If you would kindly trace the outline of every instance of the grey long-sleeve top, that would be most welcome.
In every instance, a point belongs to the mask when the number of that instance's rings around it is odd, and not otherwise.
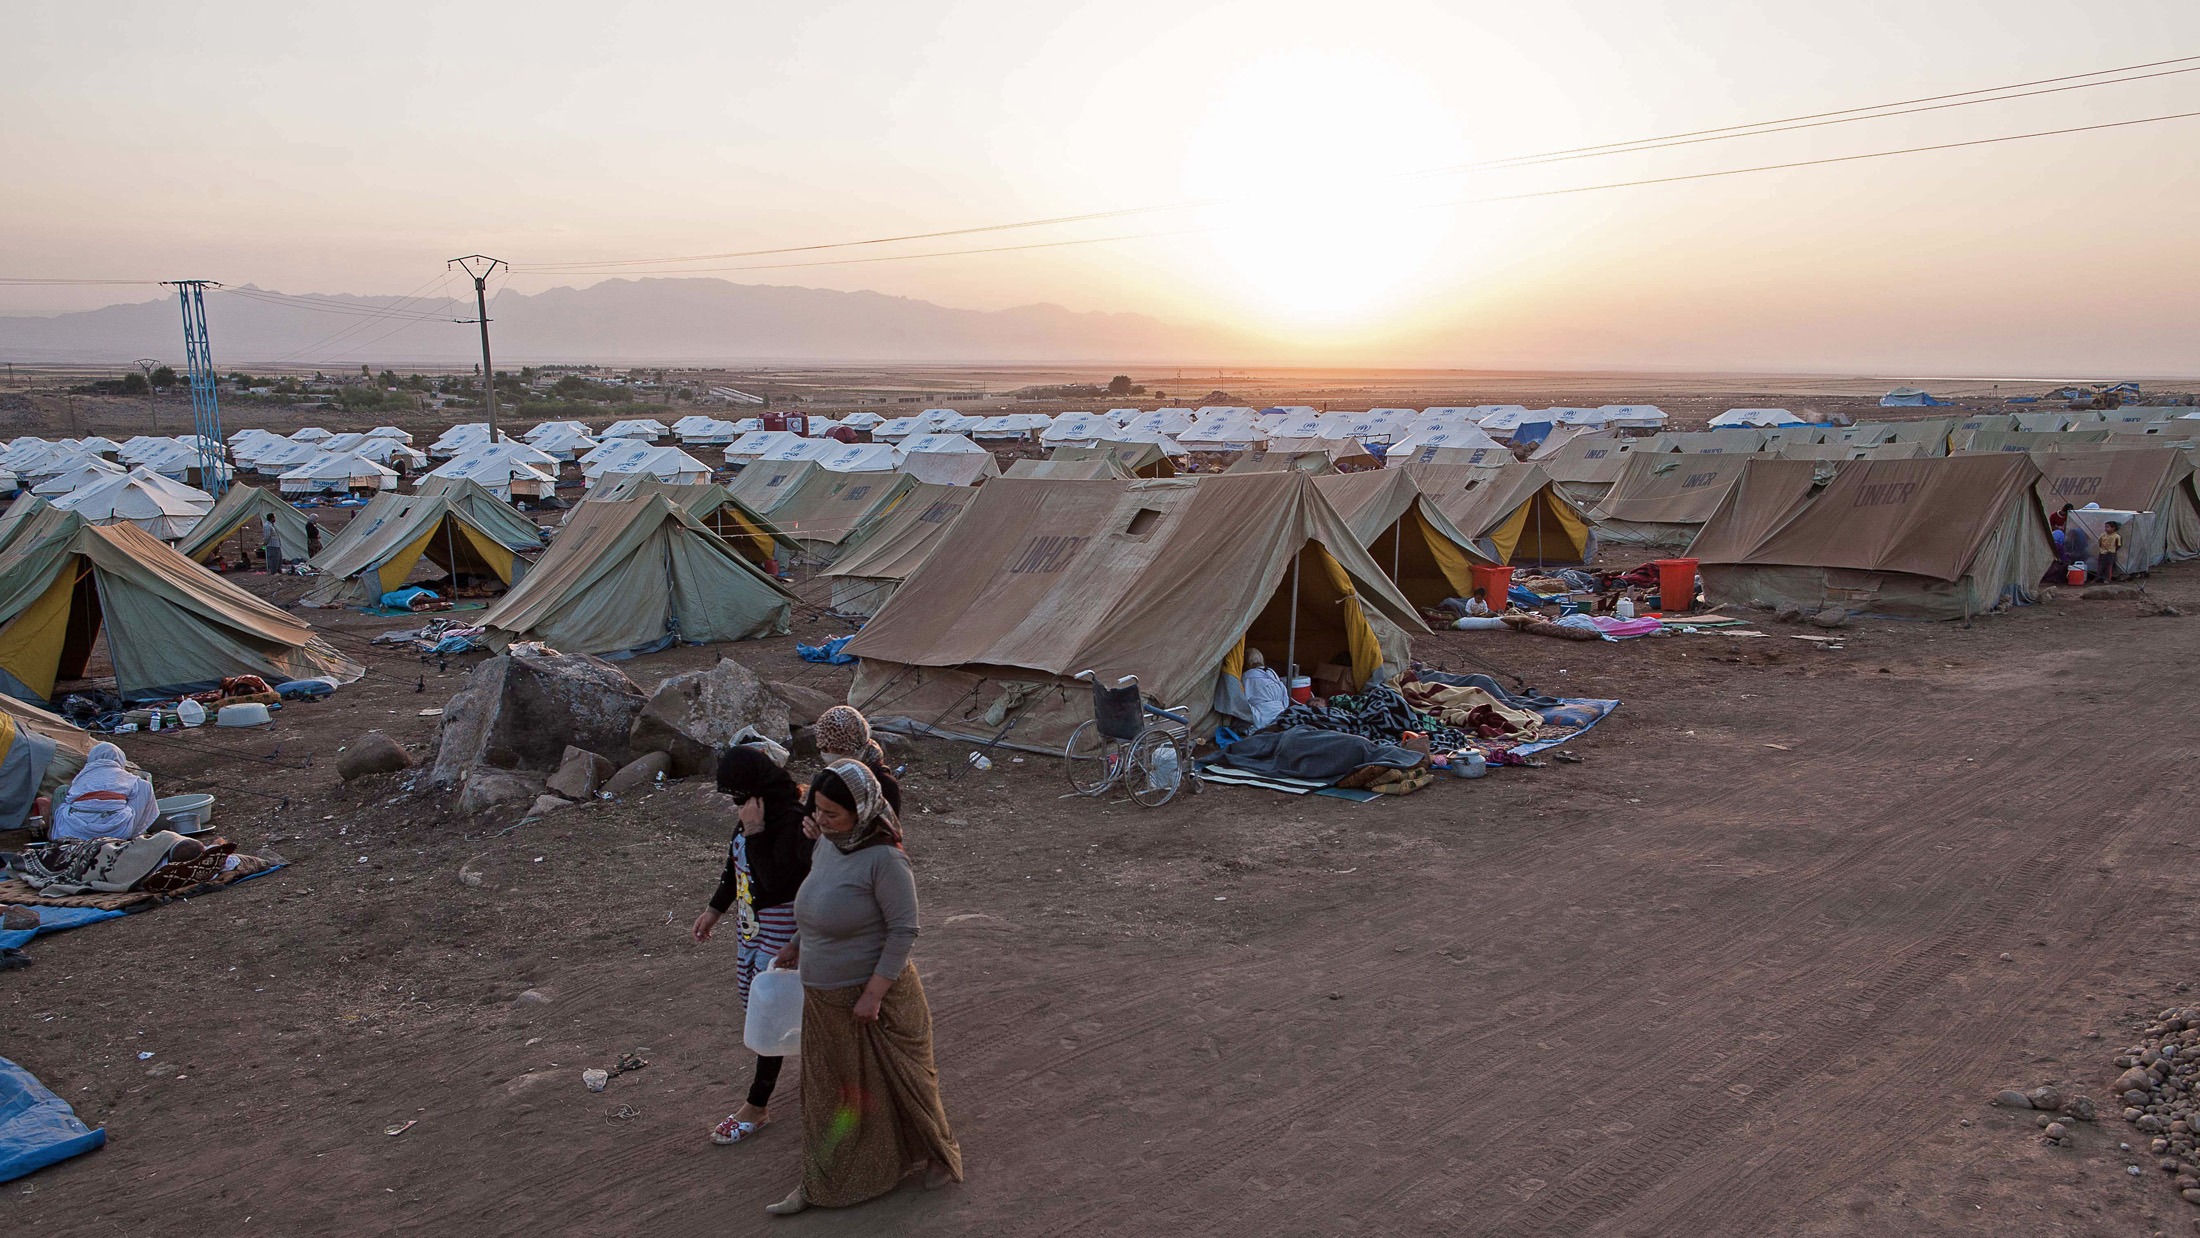
[[[898,847],[880,843],[845,855],[828,839],[819,839],[814,848],[810,870],[793,903],[800,942],[799,969],[805,987],[828,989],[863,985],[873,976],[898,977],[910,958],[918,932],[918,902],[908,856]]]

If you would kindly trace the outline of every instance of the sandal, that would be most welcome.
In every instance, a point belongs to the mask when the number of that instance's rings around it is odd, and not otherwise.
[[[770,1214],[783,1216],[796,1214],[805,1210],[810,1206],[802,1186],[798,1185],[790,1194],[777,1203],[766,1205],[765,1210]]]
[[[754,1137],[759,1134],[765,1122],[751,1122],[739,1120],[732,1114],[711,1130],[711,1142],[721,1146],[734,1144]]]

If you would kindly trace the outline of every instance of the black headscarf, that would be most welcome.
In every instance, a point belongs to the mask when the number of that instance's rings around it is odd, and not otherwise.
[[[809,870],[811,846],[802,829],[804,790],[761,748],[751,745],[733,745],[722,751],[717,768],[718,790],[739,800],[758,799],[763,803],[764,823],[761,832],[746,839],[745,848],[751,874],[751,895],[756,908],[790,904]],[[734,874],[729,845],[729,863],[712,905],[722,912],[732,904]]]

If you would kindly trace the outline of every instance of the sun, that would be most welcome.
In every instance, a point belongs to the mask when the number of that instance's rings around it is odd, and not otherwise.
[[[1399,176],[1464,159],[1462,137],[1451,113],[1413,72],[1376,60],[1340,53],[1306,53],[1264,60],[1223,80],[1187,142],[1186,190],[1197,200],[1227,199],[1198,212],[1207,239],[1255,307],[1278,319],[1312,323],[1348,322],[1378,310],[1429,262],[1450,231],[1452,212],[1423,205],[1443,196],[1427,183]]]

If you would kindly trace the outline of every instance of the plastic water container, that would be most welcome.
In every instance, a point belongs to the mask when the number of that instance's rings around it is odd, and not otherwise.
[[[1615,617],[1623,621],[1632,620],[1636,617],[1636,606],[1631,596],[1622,596],[1617,602],[1614,609]]]
[[[206,720],[206,710],[197,700],[186,697],[179,704],[176,711],[181,724],[187,728],[200,727]]]
[[[1656,560],[1660,585],[1661,608],[1664,613],[1687,613],[1695,607],[1698,560],[1690,558]]]
[[[1179,785],[1182,775],[1177,751],[1173,744],[1161,746],[1155,750],[1149,772],[1149,785],[1156,790]]]
[[[2067,570],[2066,577],[2066,584],[2072,587],[2080,587],[2086,583],[2088,574],[2087,566],[2082,560],[2071,564]]]
[[[247,702],[222,706],[216,716],[216,725],[223,727],[246,727],[267,724],[272,720],[267,705],[259,702]]]
[[[744,1025],[744,1042],[749,1049],[762,1056],[790,1056],[799,1053],[804,995],[799,970],[773,967],[757,975],[751,982]]]
[[[1312,699],[1312,679],[1306,676],[1293,676],[1289,682],[1289,694],[1292,701],[1299,704],[1309,704]]]
[[[1470,564],[1470,578],[1473,586],[1482,589],[1494,613],[1501,613],[1506,609],[1513,571],[1510,566]]]

